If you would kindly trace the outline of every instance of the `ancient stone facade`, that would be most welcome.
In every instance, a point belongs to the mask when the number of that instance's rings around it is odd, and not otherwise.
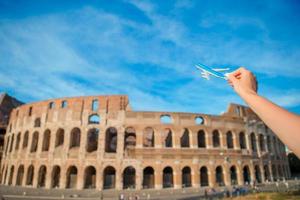
[[[9,121],[9,116],[11,111],[18,106],[23,104],[23,103],[13,97],[12,97],[5,93],[1,93],[0,96],[0,164],[1,166],[2,156],[3,155],[4,139],[5,134]]]
[[[130,110],[127,96],[90,96],[84,97],[55,99],[22,105],[12,111],[8,130],[5,136],[4,159],[0,169],[0,180],[2,184],[16,186],[55,188],[96,188],[101,190],[110,189],[123,189],[130,188],[141,189],[156,188],[154,189],[192,187],[196,188],[211,186],[211,187],[249,184],[254,182],[258,183],[291,177],[284,146],[280,140],[253,114],[249,108],[234,104],[230,105],[227,112],[221,115],[211,115],[191,113],[159,112],[139,112]]]

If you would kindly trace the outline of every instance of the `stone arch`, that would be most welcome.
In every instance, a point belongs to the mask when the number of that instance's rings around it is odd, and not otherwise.
[[[186,128],[185,127],[182,135],[180,139],[180,141],[181,147],[185,148],[190,147],[190,137],[189,139],[190,134],[189,130]]]
[[[32,141],[31,146],[30,152],[32,153],[37,151],[39,137],[39,133],[37,131],[33,133]]]
[[[222,166],[217,166],[215,170],[215,175],[216,183],[218,186],[222,186],[226,185],[224,183],[224,179],[223,170]]]
[[[94,128],[88,130],[86,146],[86,151],[90,153],[96,151],[97,151],[98,147],[99,130],[100,129]]]
[[[17,136],[16,144],[15,149],[16,150],[18,150],[20,145],[21,136],[21,132],[19,132]]]
[[[56,165],[54,166],[53,167],[51,177],[51,188],[59,188],[60,184],[61,169],[60,166]]]
[[[86,168],[84,172],[84,188],[96,188],[96,171],[95,167],[91,166],[90,166],[86,167]]]
[[[268,164],[264,165],[263,169],[264,167],[264,173],[265,181],[271,181],[270,173],[268,165],[266,165]]]
[[[23,181],[24,173],[24,165],[20,165],[18,169],[16,183],[16,185],[21,186]]]
[[[146,127],[143,132],[143,147],[154,147],[155,141],[154,132],[153,128],[149,127]]]
[[[124,145],[124,149],[130,148],[130,147],[134,148],[136,145],[136,132],[134,128],[130,127],[129,127],[125,129]]]
[[[81,130],[78,128],[76,127],[72,129],[70,135],[70,142],[69,147],[70,149],[78,147],[80,147],[80,146]]]
[[[200,169],[200,186],[202,187],[209,186],[209,181],[208,170],[206,166],[202,166]]]
[[[38,187],[45,187],[46,179],[46,177],[47,169],[45,165],[42,165],[39,170],[38,175]]]
[[[247,165],[243,167],[243,176],[244,184],[247,185],[251,183],[251,178],[250,169],[248,165]]]
[[[12,152],[14,143],[14,138],[15,134],[12,134],[11,138],[10,149],[9,147],[9,152]]]
[[[11,166],[10,171],[10,173],[8,185],[12,185],[13,178],[14,174],[14,166]]]
[[[163,170],[163,188],[169,188],[174,187],[173,178],[173,171],[172,167],[168,166],[169,167],[165,167]]]
[[[23,137],[23,141],[22,148],[27,148],[28,144],[29,133],[30,132],[26,131]]]
[[[49,151],[50,143],[50,138],[51,132],[48,128],[47,130],[45,130],[43,138],[42,151]]]
[[[199,130],[197,134],[198,148],[206,148],[206,138],[204,130]]]
[[[255,133],[252,132],[250,135],[251,147],[251,148],[253,152],[257,152],[257,146]]]
[[[116,153],[117,151],[117,139],[118,135],[117,130],[115,127],[110,127],[106,130],[105,139],[105,152],[112,153]]]
[[[262,183],[261,173],[260,168],[258,165],[255,165],[254,169],[255,173],[255,178],[258,183]]]
[[[6,166],[6,168],[3,180],[3,184],[5,184],[7,179],[8,171],[8,166]]]
[[[134,167],[130,166],[129,166],[125,168],[123,172],[123,189],[131,188],[135,188],[136,182],[135,177],[136,179],[136,171]]]
[[[100,124],[100,116],[97,114],[93,114],[89,116],[88,120],[88,124]]]
[[[30,165],[27,170],[27,172],[26,185],[33,185],[34,171],[34,166],[32,165]]]
[[[216,147],[214,148],[219,147],[220,147],[220,134],[218,130],[214,130],[212,136],[213,143],[213,147]]]
[[[143,189],[145,189],[154,188],[155,186],[155,182],[154,169],[150,166],[146,167],[145,167],[143,171]]]
[[[60,128],[59,128],[56,133],[55,147],[58,147],[63,145],[64,143],[64,129]]]
[[[39,117],[35,119],[34,123],[34,127],[41,127],[41,121],[40,117]]]
[[[163,147],[173,147],[173,134],[171,129],[170,128],[166,128],[165,130],[164,128],[163,135]]]
[[[104,169],[103,174],[103,189],[114,189],[116,184],[116,172],[115,168],[111,166],[108,166]]]
[[[267,136],[267,147],[269,152],[271,152],[272,151],[271,140],[270,136],[268,134]]]
[[[265,151],[266,149],[265,148],[265,144],[264,135],[263,134],[259,134],[259,143],[260,149],[261,151]]]
[[[246,139],[245,134],[244,132],[240,132],[239,135],[239,136],[240,149],[247,149]]]
[[[182,171],[182,178],[181,176],[182,182],[182,187],[191,187],[192,185],[191,172],[191,168],[187,166],[183,168]]]
[[[231,131],[228,131],[226,134],[226,138],[227,148],[229,149],[233,149],[234,148],[233,139],[233,135]]]
[[[231,185],[237,185],[238,184],[237,175],[237,170],[236,165],[235,167],[234,165],[230,167],[230,175]]]
[[[78,175],[77,167],[75,166],[71,166],[67,169],[66,180],[66,188],[76,188],[77,184],[77,173]]]

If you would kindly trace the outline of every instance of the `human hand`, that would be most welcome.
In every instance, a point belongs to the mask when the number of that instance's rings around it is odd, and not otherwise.
[[[257,94],[257,86],[258,86],[256,78],[251,72],[246,69],[242,67],[240,67],[240,68],[233,72],[228,75],[228,82],[241,97],[244,98],[248,95],[251,94]]]

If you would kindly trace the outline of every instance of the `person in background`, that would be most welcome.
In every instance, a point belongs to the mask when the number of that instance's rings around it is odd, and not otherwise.
[[[267,99],[257,94],[257,82],[255,76],[249,71],[242,67],[229,74],[228,79],[229,84],[233,87],[235,91],[249,106],[264,122],[278,137],[282,142],[300,158],[300,116],[290,112],[277,105],[273,103]]]

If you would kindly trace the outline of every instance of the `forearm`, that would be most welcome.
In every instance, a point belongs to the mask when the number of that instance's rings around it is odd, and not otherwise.
[[[264,122],[288,147],[291,150],[300,158],[300,117],[294,114],[289,112],[266,99],[256,94],[248,94],[246,95],[241,95],[242,97],[249,106]]]

